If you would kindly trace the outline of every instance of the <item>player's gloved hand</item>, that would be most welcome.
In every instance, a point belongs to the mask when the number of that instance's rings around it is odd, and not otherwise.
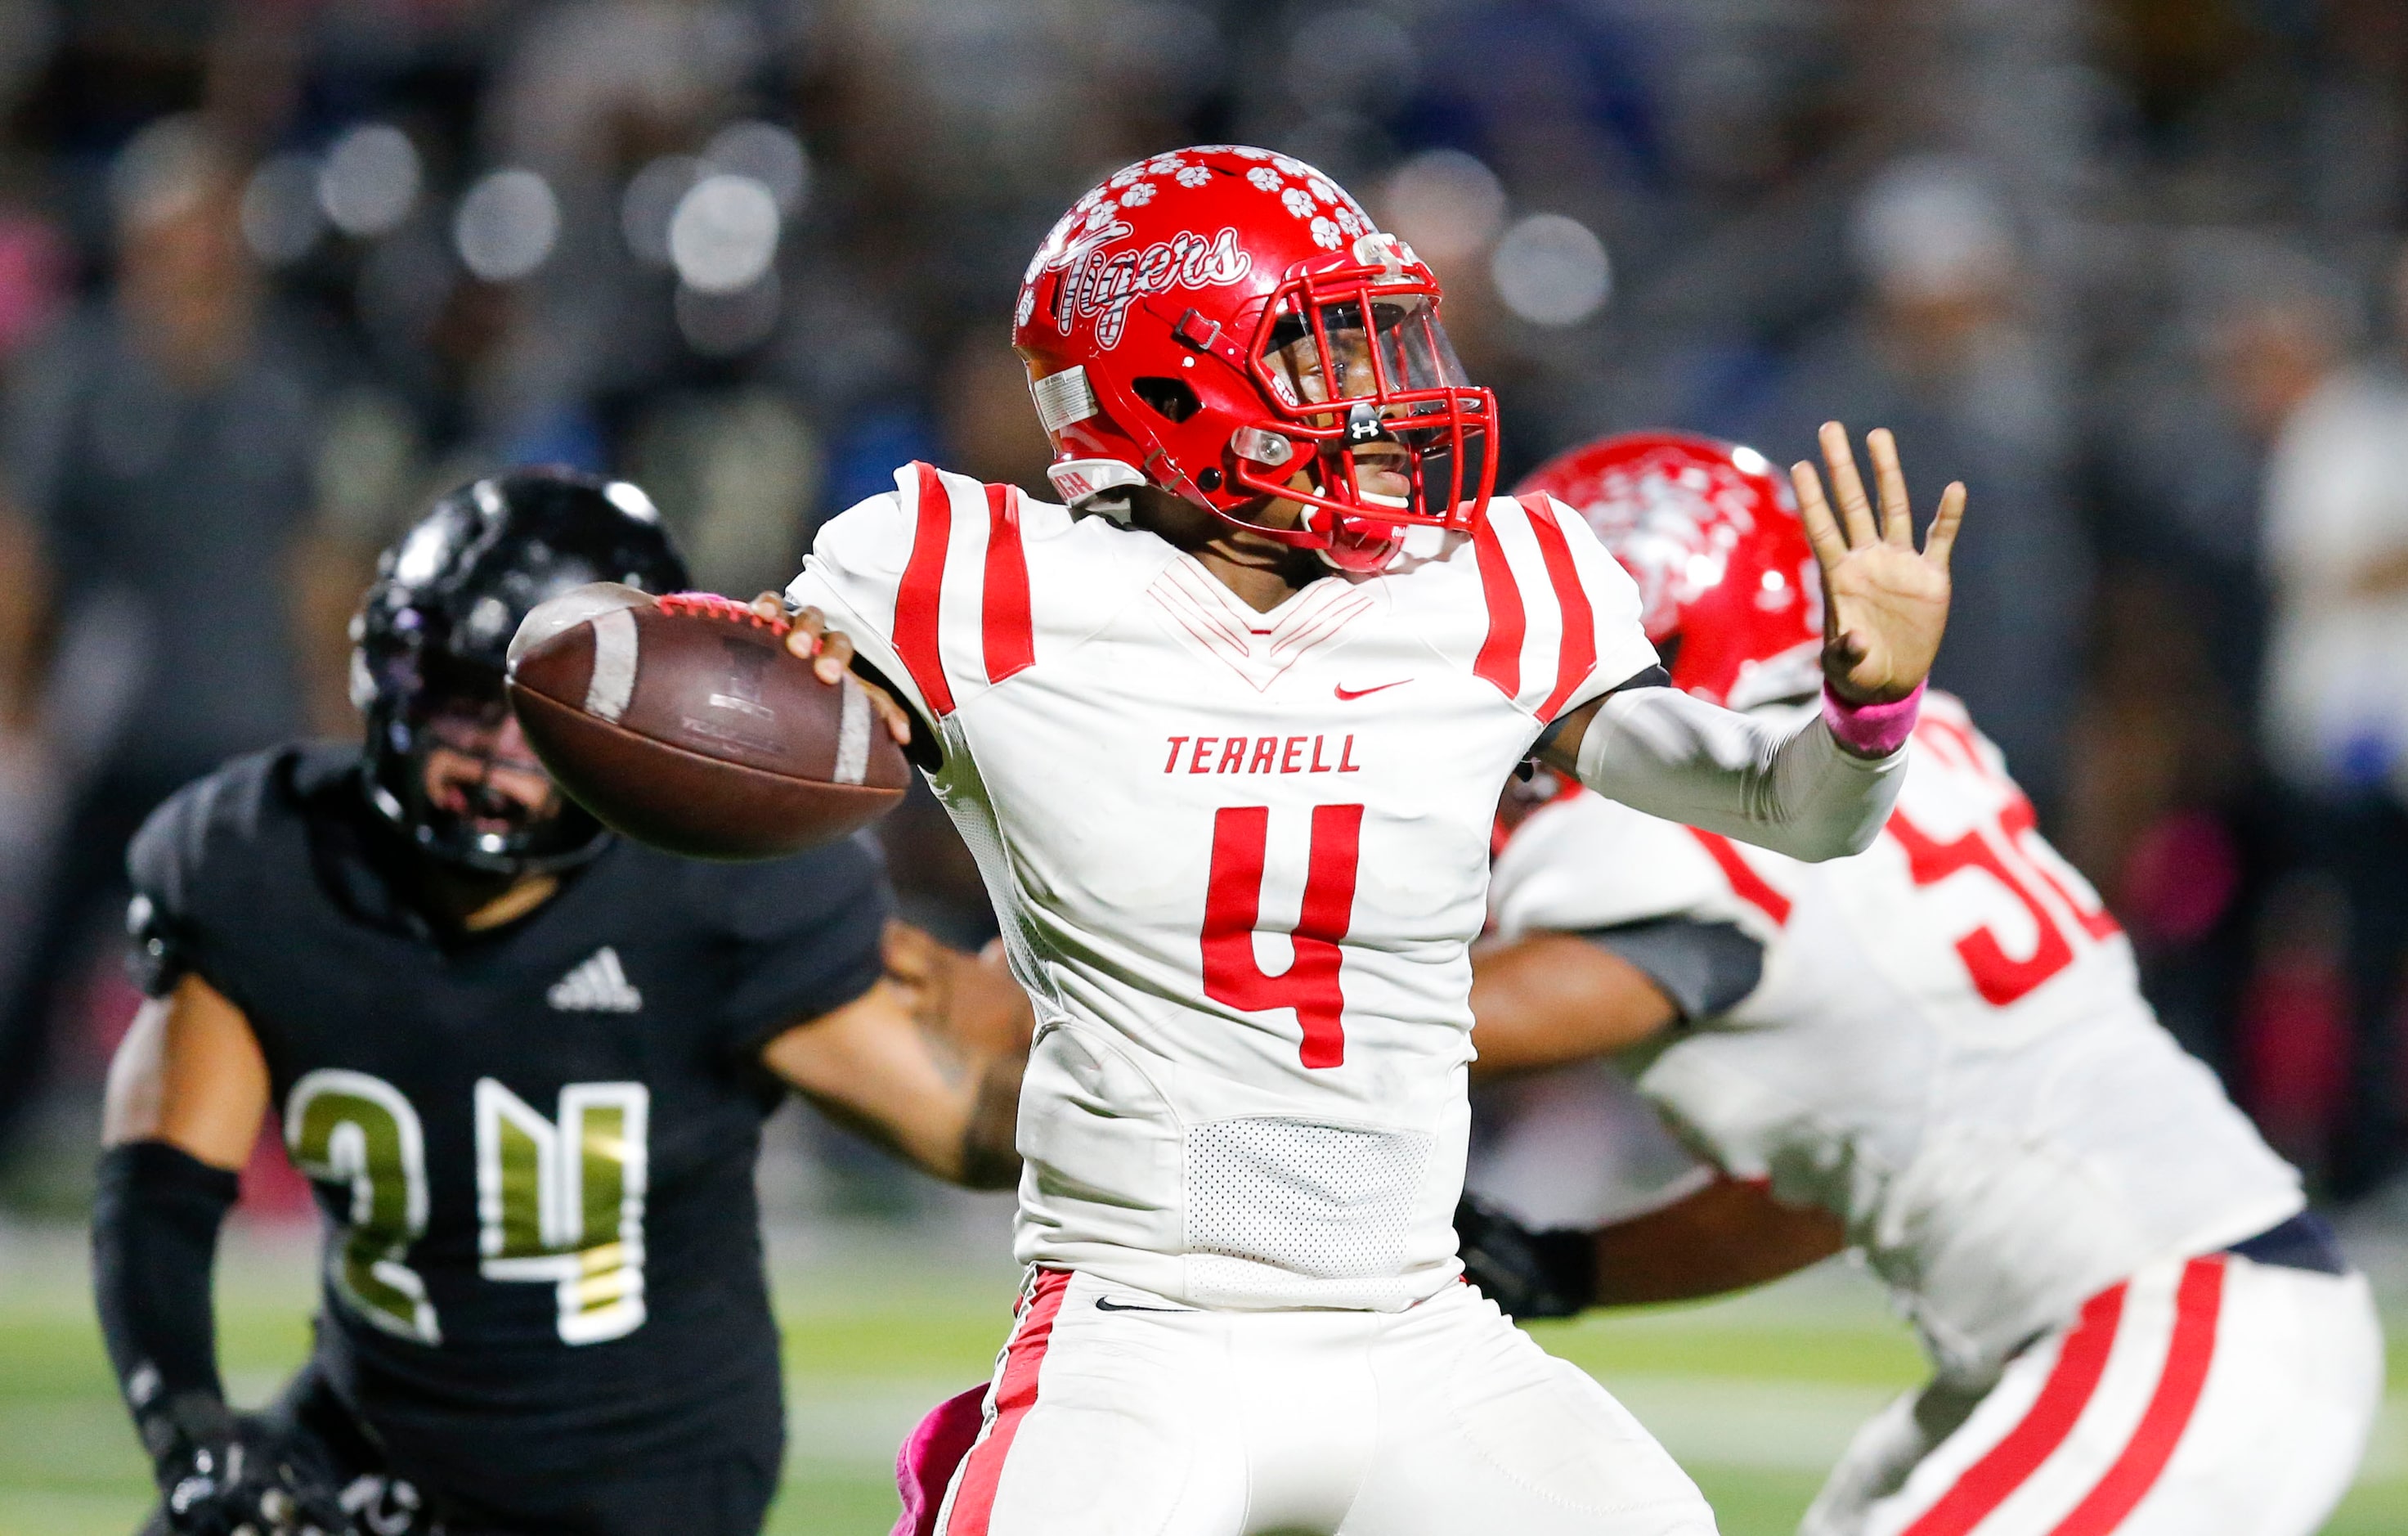
[[[151,1453],[168,1529],[179,1536],[353,1536],[352,1523],[340,1506],[331,1475],[315,1456],[253,1415],[236,1414],[214,1396],[196,1392],[182,1395],[143,1415],[142,1437]]]
[[[1468,1278],[1506,1313],[1521,1320],[1570,1317],[1594,1303],[1598,1284],[1596,1251],[1591,1233],[1576,1228],[1532,1230],[1492,1204],[1466,1193],[1459,1202],[1454,1221]]]

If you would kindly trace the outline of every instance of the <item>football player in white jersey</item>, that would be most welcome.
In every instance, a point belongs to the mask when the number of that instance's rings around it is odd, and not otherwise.
[[[1030,264],[1015,322],[1066,508],[915,464],[884,494],[831,519],[789,592],[803,654],[825,624],[824,673],[856,652],[919,721],[910,742],[982,868],[1013,966],[1039,1015],[1017,1128],[1025,1167],[1015,1253],[1031,1267],[1017,1320],[936,1521],[951,1536],[1108,1533],[1706,1532],[1713,1520],[1688,1479],[1599,1386],[1524,1340],[1460,1275],[1451,1221],[1465,1160],[1471,941],[1484,925],[1490,823],[1501,786],[1533,753],[1608,795],[1812,859],[1851,853],[1875,836],[1897,792],[1898,750],[1947,612],[1946,554],[1963,500],[1952,487],[1919,553],[1893,448],[1875,434],[1879,521],[1838,426],[1825,439],[1843,525],[1811,485],[1833,612],[1825,714],[1770,725],[1665,688],[1632,586],[1579,519],[1543,496],[1492,500],[1495,401],[1464,380],[1438,323],[1436,278],[1341,191],[1293,158],[1223,145],[1134,164],[1078,200]]]
[[[1513,825],[1495,866],[1491,907],[1502,946],[1483,951],[1473,995],[1483,1070],[1535,1068],[1611,1052],[1704,1165],[1647,1212],[1592,1232],[1533,1232],[1469,1201],[1461,1220],[1468,1267],[1489,1296],[1524,1316],[1703,1296],[1763,1281],[1850,1247],[1889,1285],[1927,1344],[1934,1377],[1865,1427],[1804,1520],[1808,1536],[2301,1536],[2318,1528],[2350,1482],[2381,1395],[2382,1342],[2367,1288],[2304,1206],[2297,1177],[2157,1023],[2139,992],[2129,945],[2089,885],[2039,837],[2030,805],[1958,701],[1929,695],[1908,749],[1913,768],[1883,836],[1862,854],[1813,867],[1632,810],[1547,777],[1499,819]],[[1641,433],[1574,450],[1525,482],[1575,507],[1636,578],[1675,687],[1774,724],[1812,709],[1823,625],[1805,530],[1759,454],[1698,438]]]

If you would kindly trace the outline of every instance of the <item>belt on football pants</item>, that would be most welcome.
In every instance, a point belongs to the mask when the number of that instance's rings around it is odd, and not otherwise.
[[[2303,1212],[2258,1235],[2229,1245],[2225,1251],[2259,1263],[2337,1275],[2348,1273],[2351,1268],[2328,1223],[2312,1212]]]

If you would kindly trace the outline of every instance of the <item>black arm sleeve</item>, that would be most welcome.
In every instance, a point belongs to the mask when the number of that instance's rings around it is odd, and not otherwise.
[[[1668,917],[1586,931],[1583,936],[1638,968],[1658,985],[1681,1012],[1684,1023],[1710,1017],[1732,1009],[1756,989],[1763,974],[1763,945],[1736,925]]]
[[[151,1411],[193,1392],[222,1399],[212,1313],[212,1271],[220,1227],[240,1191],[236,1173],[214,1168],[163,1141],[143,1141],[110,1148],[100,1158],[92,1227],[94,1299],[107,1349],[125,1399],[141,1424]]]

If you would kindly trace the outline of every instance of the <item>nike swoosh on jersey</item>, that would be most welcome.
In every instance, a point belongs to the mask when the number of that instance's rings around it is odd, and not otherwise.
[[[1095,1303],[1096,1310],[1113,1312],[1186,1313],[1198,1309],[1170,1306],[1154,1306],[1116,1300],[1109,1296],[1096,1297]]]
[[[1340,684],[1334,688],[1335,696],[1341,701],[1351,701],[1410,682],[1412,679],[1404,679],[1360,689],[1350,689]]]

